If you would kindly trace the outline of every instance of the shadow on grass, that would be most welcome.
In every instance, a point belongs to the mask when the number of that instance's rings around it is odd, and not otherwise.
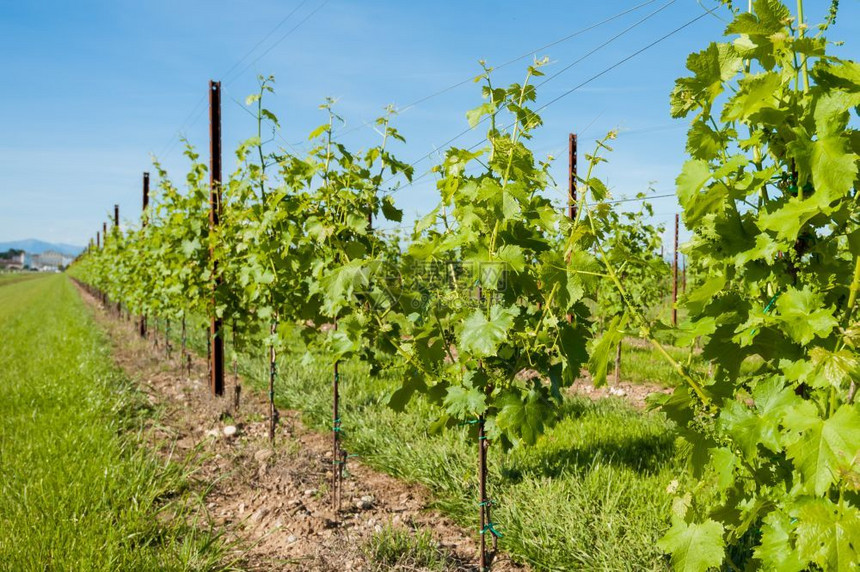
[[[641,475],[655,475],[675,457],[674,433],[657,418],[650,418],[634,412],[628,405],[614,400],[603,400],[596,402],[584,399],[571,399],[565,401],[561,409],[561,421],[552,429],[530,450],[528,455],[512,455],[502,468],[502,476],[512,482],[519,482],[525,478],[546,477],[557,477],[564,474],[584,474],[602,466],[627,468]]]
[[[607,442],[590,444],[586,446],[573,446],[535,451],[527,458],[518,459],[514,462],[502,467],[502,476],[510,482],[517,483],[527,478],[542,477],[557,477],[564,474],[583,474],[603,465],[618,467],[625,467],[643,475],[656,475],[665,464],[671,462],[674,454],[673,436],[667,435],[632,438],[621,443]]]

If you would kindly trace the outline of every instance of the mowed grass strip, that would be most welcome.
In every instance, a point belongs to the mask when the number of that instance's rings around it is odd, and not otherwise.
[[[0,274],[0,286],[10,285],[18,282],[47,277],[51,275],[36,273],[38,272],[4,272]]]
[[[0,531],[0,570],[213,570],[224,557],[224,549],[213,532],[196,527],[188,511],[191,495],[186,487],[186,469],[158,460],[144,445],[139,435],[148,412],[145,399],[112,364],[107,345],[66,276],[56,275],[42,279],[20,282],[0,288]]]

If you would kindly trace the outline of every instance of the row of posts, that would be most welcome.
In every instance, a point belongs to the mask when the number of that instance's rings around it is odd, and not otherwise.
[[[221,147],[221,82],[210,81],[209,88],[210,132],[210,232],[218,226],[220,217],[222,168]],[[209,338],[210,350],[209,354],[210,390],[215,396],[224,396],[224,344],[222,320],[217,317],[215,293],[221,284],[221,278],[217,270],[217,263],[214,259],[214,253],[210,250],[214,280],[212,286]],[[149,172],[143,172],[142,226],[148,225],[148,214],[150,183]],[[101,248],[103,242],[106,243],[108,234],[107,223],[103,223],[102,231],[96,233],[95,244],[96,248]],[[147,316],[143,314],[138,317],[140,337],[147,337]],[[119,205],[114,205],[114,230],[119,233]]]

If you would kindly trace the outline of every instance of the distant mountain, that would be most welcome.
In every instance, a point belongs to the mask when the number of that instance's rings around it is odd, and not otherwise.
[[[18,249],[23,250],[29,254],[40,254],[49,250],[58,252],[70,256],[75,256],[81,252],[83,248],[78,246],[60,243],[50,243],[36,239],[25,239],[16,241],[0,242],[0,252],[4,252],[10,249]]]

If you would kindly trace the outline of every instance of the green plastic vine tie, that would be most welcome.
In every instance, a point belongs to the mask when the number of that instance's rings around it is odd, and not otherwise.
[[[339,418],[334,418],[333,423],[332,430],[336,432],[340,432],[342,431],[341,424],[341,419]]]
[[[471,425],[479,423],[479,421],[478,419],[475,419],[471,420],[467,420],[459,423],[459,425],[463,426],[467,425]]]
[[[772,310],[774,306],[776,301],[781,294],[783,290],[778,290],[770,300],[764,308],[763,313],[768,314]],[[757,328],[753,328],[751,331],[751,335],[755,335],[757,331]]]
[[[480,534],[486,534],[484,533],[489,532],[497,538],[503,538],[503,534],[498,531],[495,527],[495,523],[489,522],[481,529]]]
[[[770,312],[779,296],[781,295],[782,291],[778,290],[770,300],[765,307],[763,312],[766,314]]]
[[[493,500],[494,499],[488,499],[484,501],[480,501],[479,506],[494,506],[495,504]]]

